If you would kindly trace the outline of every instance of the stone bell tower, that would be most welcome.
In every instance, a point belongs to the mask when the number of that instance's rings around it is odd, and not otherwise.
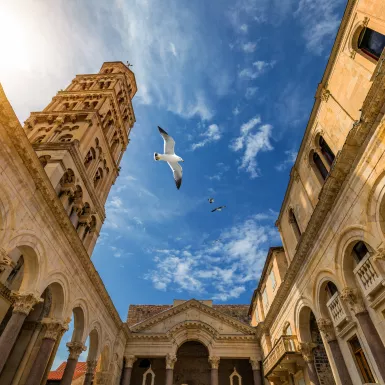
[[[119,174],[120,162],[129,142],[129,135],[135,121],[132,100],[137,90],[134,73],[121,62],[105,62],[98,74],[78,75],[66,89],[59,91],[48,106],[42,112],[33,112],[25,123],[24,129],[72,223],[90,256],[105,218],[104,206],[111,187]]]

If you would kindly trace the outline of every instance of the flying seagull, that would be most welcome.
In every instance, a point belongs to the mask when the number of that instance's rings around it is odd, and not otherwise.
[[[185,162],[182,158],[176,155],[174,151],[175,143],[174,139],[170,136],[162,128],[158,126],[159,131],[164,140],[164,154],[159,154],[155,152],[154,154],[154,158],[156,161],[161,160],[166,161],[169,165],[173,172],[174,178],[176,185],[177,189],[179,189],[181,185],[182,181],[182,168],[178,162]]]
[[[222,211],[226,206],[220,206],[216,208],[210,211],[213,212],[218,211]]]
[[[208,200],[210,204],[214,202],[214,198],[209,198]]]

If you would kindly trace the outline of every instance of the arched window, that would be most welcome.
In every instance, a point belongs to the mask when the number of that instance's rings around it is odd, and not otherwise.
[[[154,385],[155,378],[155,374],[151,367],[151,366],[147,369],[148,370],[144,372],[143,377],[142,385]]]
[[[360,241],[356,243],[353,248],[352,253],[354,259],[357,264],[364,259],[369,252],[369,251],[365,243],[361,241]]]
[[[325,180],[328,175],[328,171],[319,155],[314,151],[312,157],[314,164],[323,180]]]
[[[38,137],[34,140],[34,142],[32,143],[37,144],[42,143],[43,139],[44,141],[45,135],[43,135]]]
[[[234,368],[233,372],[230,376],[230,385],[242,385],[242,378],[238,372],[237,371],[235,367]]]
[[[325,291],[326,289],[328,299],[330,299],[334,294],[338,292],[338,290],[336,286],[333,282],[329,281],[328,281],[325,287]]]
[[[297,240],[298,242],[300,238],[302,233],[301,232],[299,225],[294,212],[292,208],[291,209],[290,207],[288,216],[289,218],[289,223],[290,223],[294,233]]]
[[[70,142],[72,140],[73,136],[71,134],[67,134],[62,136],[61,136],[58,141],[63,143],[68,142]]]
[[[101,168],[98,168],[97,172],[96,173],[93,182],[94,180],[94,188],[97,188],[100,184],[100,182],[103,178],[103,172]]]
[[[358,48],[366,54],[376,60],[378,60],[385,46],[385,35],[382,34],[369,28],[364,28],[359,36],[358,43]]]
[[[88,152],[85,158],[84,163],[84,165],[87,169],[89,167],[92,162],[96,157],[96,153],[94,148],[92,146],[91,148]]]
[[[120,143],[121,142],[117,139],[112,143],[111,150],[111,151],[114,156],[117,147]]]
[[[331,149],[330,148],[327,143],[321,135],[319,138],[319,144],[321,152],[329,165],[330,166],[332,165],[335,158],[335,156]]]
[[[16,264],[7,278],[6,282],[8,287],[10,285],[15,281],[15,280],[18,274],[22,268],[24,264],[24,260],[23,255],[21,255],[18,260]]]

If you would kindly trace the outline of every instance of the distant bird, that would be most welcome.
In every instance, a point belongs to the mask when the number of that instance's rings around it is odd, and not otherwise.
[[[209,198],[208,200],[210,204],[214,202],[214,198]]]
[[[216,208],[211,211],[211,212],[220,211],[221,211],[225,208],[227,207],[225,206],[220,206]]]
[[[182,168],[178,162],[185,162],[182,158],[176,155],[174,151],[175,143],[174,139],[170,136],[162,128],[158,126],[159,131],[164,140],[164,154],[159,154],[155,152],[154,154],[154,158],[156,161],[161,160],[166,161],[169,165],[173,172],[174,178],[176,185],[177,189],[179,189],[181,185],[182,181]]]

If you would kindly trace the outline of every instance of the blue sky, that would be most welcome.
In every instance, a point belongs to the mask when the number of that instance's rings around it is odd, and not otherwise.
[[[30,111],[40,111],[58,90],[65,87],[77,73],[96,73],[104,61],[127,60],[133,63],[139,90],[133,102],[137,121],[131,135],[131,141],[122,162],[121,174],[111,191],[106,207],[107,217],[92,258],[121,316],[125,320],[129,303],[146,304],[171,303],[174,298],[212,298],[218,303],[249,303],[269,247],[282,244],[274,225],[287,185],[289,172],[296,155],[314,99],[315,90],[324,70],[345,5],[344,0],[168,0],[54,1],[15,0],[0,7],[0,42],[7,56],[0,61],[0,79],[21,121],[26,119]],[[163,142],[157,131],[158,124],[176,139],[176,151],[185,161],[182,188],[177,192],[168,165],[153,160],[153,152],[162,152]],[[228,206],[224,212],[211,213],[212,206],[206,200],[213,196],[215,204]]]

